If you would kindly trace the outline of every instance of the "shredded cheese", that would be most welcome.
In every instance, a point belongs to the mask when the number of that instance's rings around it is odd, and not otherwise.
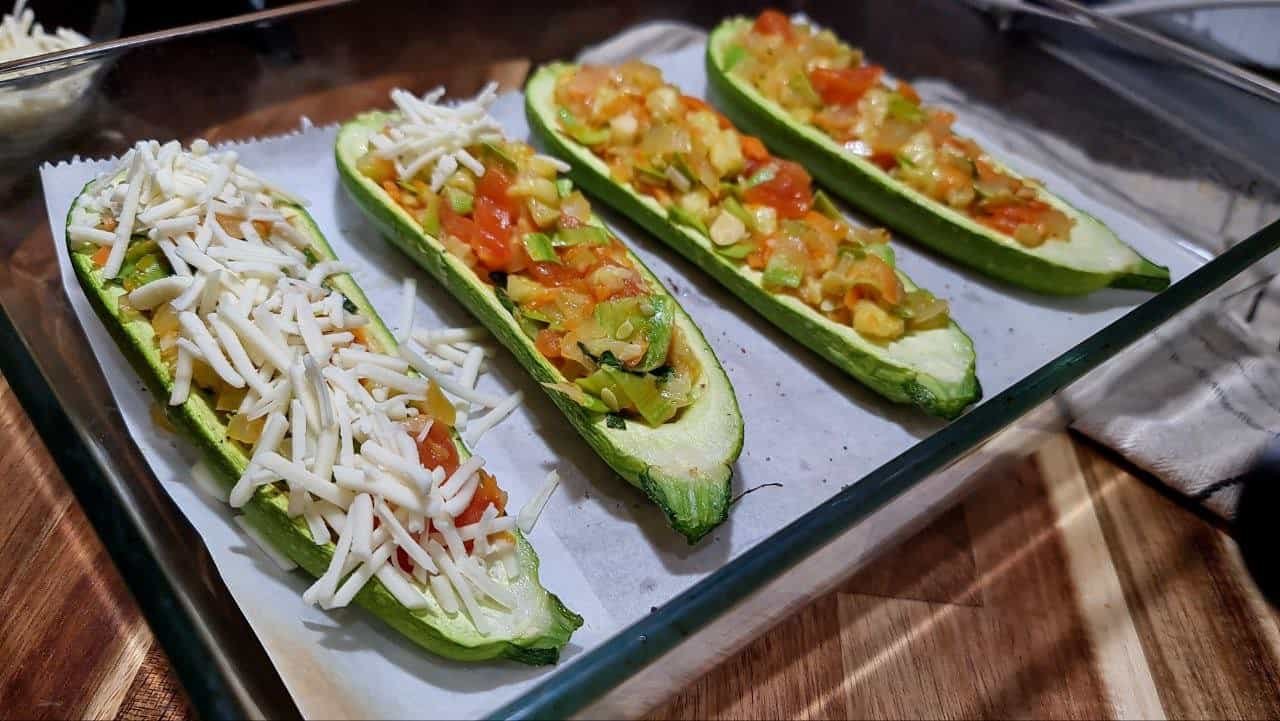
[[[491,429],[513,412],[521,403],[523,396],[522,392],[516,391],[510,395],[501,403],[484,416],[479,419],[474,426],[469,426],[467,430],[467,444],[474,447],[487,431]]]
[[[520,530],[526,534],[531,533],[547,502],[558,486],[560,478],[557,470],[553,470],[548,473],[545,480],[533,497],[528,500],[518,513],[516,523]]]
[[[174,274],[138,286],[126,296],[129,306],[173,319],[158,333],[157,346],[173,360],[169,403],[176,406],[199,398],[233,398],[228,442],[254,438],[248,464],[226,499],[233,508],[242,508],[260,493],[287,493],[289,515],[302,520],[313,543],[333,549],[329,567],[304,594],[304,601],[327,608],[345,607],[374,576],[406,607],[423,609],[431,596],[446,613],[465,612],[483,633],[490,632],[496,614],[516,611],[518,596],[499,579],[510,578],[515,548],[494,538],[515,528],[515,521],[488,505],[477,520],[459,528],[455,521],[470,507],[480,483],[484,459],[473,455],[447,477],[444,468],[424,468],[418,453],[436,419],[421,416],[431,380],[462,403],[492,409],[474,425],[476,439],[518,406],[521,394],[497,395],[475,389],[488,351],[475,343],[488,337],[478,328],[443,329],[423,334],[413,329],[416,288],[412,278],[403,283],[398,337],[424,339],[424,352],[368,347],[357,332],[370,318],[344,307],[348,298],[327,285],[349,267],[324,257],[309,266],[302,251],[311,248],[309,235],[293,225],[302,216],[280,199],[289,197],[239,165],[238,156],[195,142],[187,152],[175,143],[136,143],[117,168],[94,181],[73,213],[70,238],[84,247],[108,247],[104,278],[120,275],[130,241],[139,235],[155,241],[156,255]],[[463,147],[488,132],[482,106],[445,111],[406,101],[423,118],[455,118],[461,124],[444,139],[428,133],[407,132],[403,159],[416,163],[426,145],[465,167],[477,163]],[[403,573],[393,558],[400,549],[414,565],[412,574]]]
[[[402,286],[401,301],[398,319],[398,325],[397,342],[402,343],[407,342],[411,336],[416,302],[416,280],[412,278],[405,278]]]

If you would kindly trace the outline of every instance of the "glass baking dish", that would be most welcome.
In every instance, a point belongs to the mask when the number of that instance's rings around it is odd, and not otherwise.
[[[723,16],[755,10],[724,2],[692,4],[599,2],[586,9],[567,2],[528,8],[476,1],[409,24],[401,19],[421,15],[415,3],[371,1],[257,33],[206,36],[141,50],[119,60],[78,136],[3,168],[0,276],[0,365],[133,591],[202,717],[299,715],[270,661],[226,590],[196,534],[159,486],[124,427],[60,285],[35,164],[39,161],[116,154],[138,137],[230,139],[290,131],[303,113],[319,124],[342,120],[357,109],[382,104],[390,86],[444,83],[465,94],[493,75],[519,81],[527,63],[567,57],[644,19],[682,19],[707,29]],[[1057,397],[1136,340],[1195,303],[1207,303],[1225,282],[1259,263],[1280,244],[1280,227],[1256,232],[1276,217],[1280,192],[1266,168],[1239,162],[1215,143],[1156,117],[1022,36],[1003,35],[973,9],[942,2],[830,4],[805,8],[904,78],[938,77],[1005,111],[1031,118],[1082,151],[1082,162],[1124,170],[1110,176],[1150,223],[1176,224],[1183,248],[1203,266],[1018,382],[847,487],[802,517],[737,557],[604,643],[552,672],[535,689],[493,713],[497,716],[637,715],[957,500],[973,480],[1026,453],[1046,430],[1061,428],[1068,419]],[[1156,191],[1157,181],[1199,183],[1204,191],[1172,201]],[[1230,134],[1232,117],[1225,112],[1219,133]]]

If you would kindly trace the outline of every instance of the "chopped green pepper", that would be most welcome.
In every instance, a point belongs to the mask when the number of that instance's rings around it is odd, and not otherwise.
[[[677,205],[672,205],[668,207],[669,216],[674,221],[692,228],[698,231],[703,235],[709,237],[709,230],[704,222]]]

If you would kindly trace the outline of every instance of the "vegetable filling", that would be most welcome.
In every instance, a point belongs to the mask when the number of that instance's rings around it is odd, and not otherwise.
[[[674,303],[662,288],[649,280],[620,241],[593,218],[588,200],[561,173],[569,169],[561,161],[537,153],[527,144],[506,139],[486,110],[495,98],[492,85],[475,98],[455,105],[441,105],[442,90],[420,98],[399,89],[391,94],[400,113],[370,140],[369,150],[357,162],[358,171],[381,187],[393,201],[492,289],[539,352],[558,369],[566,381],[548,385],[590,411],[609,414],[611,427],[625,427],[625,418],[639,419],[655,427],[668,421],[697,399],[701,369],[675,319]]]
[[[851,327],[868,340],[883,342],[899,339],[908,333],[947,326],[948,304],[922,289],[906,290],[895,269],[887,231],[850,226],[822,191],[813,191],[810,175],[798,164],[773,157],[758,139],[735,131],[729,121],[701,100],[681,93],[675,86],[665,83],[659,69],[636,60],[614,67],[582,66],[560,76],[555,92],[561,131],[589,148],[609,166],[612,177],[665,206],[671,219],[706,236],[719,256],[757,271],[766,290],[796,297],[832,321]]]
[[[725,54],[726,69],[781,106],[798,122],[814,125],[856,155],[864,157],[902,183],[992,229],[1009,236],[1025,247],[1037,247],[1048,241],[1069,239],[1074,220],[1039,198],[1039,183],[1000,170],[974,141],[953,132],[954,113],[922,104],[920,96],[908,82],[885,83],[883,67],[866,63],[861,51],[842,42],[830,31],[792,20],[777,10],[765,10],[751,25],[744,27]]]

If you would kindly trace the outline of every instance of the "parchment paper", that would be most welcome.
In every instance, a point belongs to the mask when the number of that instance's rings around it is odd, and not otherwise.
[[[308,717],[473,717],[495,709],[777,530],[942,426],[941,422],[883,401],[762,319],[676,253],[600,208],[601,214],[671,289],[712,343],[736,388],[746,424],[745,450],[735,470],[734,494],[764,483],[782,482],[741,498],[724,525],[693,549],[667,527],[659,511],[611,472],[568,427],[557,409],[504,351],[484,383],[525,392],[525,405],[478,445],[519,508],[549,468],[559,468],[563,481],[532,536],[545,585],[587,619],[557,669],[530,669],[503,662],[465,666],[428,656],[356,607],[332,614],[309,608],[299,599],[308,582],[301,572],[283,573],[240,534],[229,508],[200,491],[188,480],[196,454],[150,422],[148,397],[79,289],[60,239],[58,243],[63,282],[134,437],[158,478],[202,536],[223,578],[264,645],[303,714]],[[899,264],[923,286],[950,300],[955,318],[976,342],[981,384],[991,397],[1147,298],[1147,294],[1110,290],[1075,299],[1043,298],[998,285],[897,241]],[[341,258],[360,267],[356,277],[386,320],[393,323],[400,280],[406,272],[419,278],[418,323],[468,325],[475,323],[456,301],[378,236],[339,185],[331,148],[336,129],[331,126],[237,146],[244,163],[313,203],[309,209]],[[1066,199],[1103,220],[1142,254],[1170,266],[1176,280],[1203,261],[1179,247],[1168,229],[1153,230],[1078,188],[1049,168],[1006,156],[1016,169],[1042,179]],[[64,213],[78,191],[104,164],[80,161],[42,168],[53,238],[64,238]],[[701,46],[652,59],[689,94],[705,94]],[[494,111],[512,137],[529,137],[520,95],[508,93]],[[1016,141],[961,124],[960,128],[998,153]]]

